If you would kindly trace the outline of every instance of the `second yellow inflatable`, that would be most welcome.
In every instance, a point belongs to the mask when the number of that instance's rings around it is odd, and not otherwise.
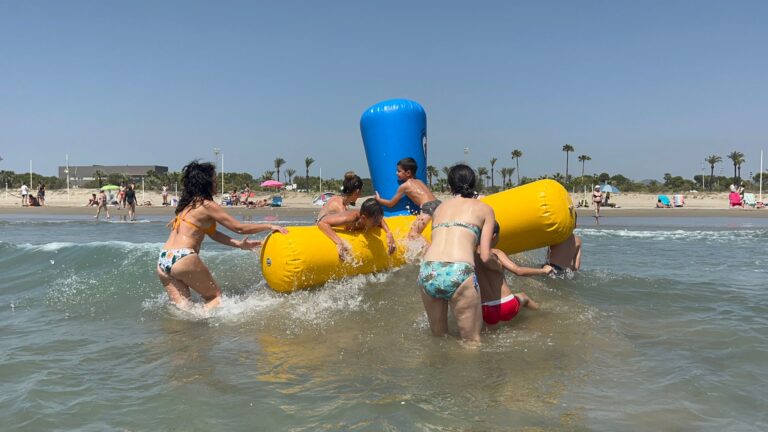
[[[355,275],[371,273],[405,265],[405,240],[415,216],[396,216],[385,219],[399,247],[393,255],[388,254],[384,232],[378,229],[363,233],[351,233],[337,229],[339,236],[351,245],[353,259],[345,262],[339,259],[334,243],[314,226],[290,227],[288,234],[271,234],[262,246],[261,261],[262,271],[269,286],[279,292],[290,292],[323,284],[328,281]],[[575,226],[575,214],[569,194],[560,184],[552,180],[542,180],[481,198],[485,202],[493,207],[501,229],[498,248],[509,254],[530,250],[562,242],[570,236]],[[423,235],[430,239],[431,230],[428,226]]]

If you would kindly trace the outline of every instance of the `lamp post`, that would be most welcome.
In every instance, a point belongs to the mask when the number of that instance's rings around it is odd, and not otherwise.
[[[66,163],[65,172],[66,176],[67,192],[67,199],[69,202],[70,198],[70,187],[69,166],[69,162],[68,153],[66,156]]]
[[[218,156],[221,155],[221,163],[219,169],[221,172],[221,192],[222,198],[224,195],[224,155],[220,148],[214,148],[213,150],[216,157],[218,160]]]

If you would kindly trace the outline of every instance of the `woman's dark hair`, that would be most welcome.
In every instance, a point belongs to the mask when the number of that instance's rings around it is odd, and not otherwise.
[[[363,183],[361,178],[353,172],[351,171],[345,173],[343,182],[342,193],[347,196],[357,190],[361,190],[363,186]]]
[[[412,175],[416,176],[417,166],[417,162],[411,157],[407,157],[400,160],[397,164],[403,171],[411,172]]]
[[[182,194],[175,212],[177,215],[190,204],[198,201],[207,200],[212,200],[213,196],[215,173],[215,166],[210,163],[199,163],[196,159],[182,168]]]
[[[493,234],[495,235],[499,235],[500,231],[500,226],[498,222],[499,221],[494,221],[494,225]]]
[[[448,174],[448,184],[453,194],[458,194],[464,198],[475,198],[476,194],[475,190],[476,178],[474,170],[469,166],[462,164],[457,164],[451,168]]]
[[[370,218],[374,218],[378,219],[383,217],[383,209],[381,205],[377,202],[375,198],[367,198],[362,204],[360,210],[360,214]]]

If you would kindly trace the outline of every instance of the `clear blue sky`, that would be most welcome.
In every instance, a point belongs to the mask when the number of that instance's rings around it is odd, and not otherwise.
[[[621,173],[635,179],[661,178],[665,172],[691,177],[701,172],[704,156],[717,153],[725,159],[723,174],[733,171],[724,155],[736,149],[746,154],[742,175],[759,171],[759,152],[768,142],[768,1],[447,2],[297,1],[0,1],[0,157],[0,168],[24,173],[32,158],[34,171],[53,176],[68,154],[72,165],[157,164],[176,170],[193,158],[213,159],[213,147],[223,149],[226,169],[259,175],[272,167],[277,156],[302,174],[307,155],[316,160],[311,173],[339,177],[349,169],[368,175],[359,129],[359,117],[368,106],[388,98],[408,98],[422,103],[427,113],[431,164],[441,168],[464,158],[463,147],[470,147],[469,163],[487,167],[489,158],[499,158],[496,168],[515,166],[509,152],[521,148],[520,173],[531,177],[565,171],[564,143],[575,146],[570,172],[581,174],[576,155],[591,155],[586,172]]]

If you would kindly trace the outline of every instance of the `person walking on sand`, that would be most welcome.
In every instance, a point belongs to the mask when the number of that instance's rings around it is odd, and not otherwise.
[[[168,200],[168,186],[165,184],[163,184],[162,187],[162,201],[163,199],[162,205],[165,206],[169,205]]]
[[[596,223],[600,224],[599,223],[600,213],[600,208],[603,202],[603,194],[600,189],[600,185],[596,185],[592,194],[592,201],[595,208],[595,215]]]
[[[20,193],[22,198],[21,205],[24,207],[28,206],[29,191],[29,187],[24,183],[23,183],[20,189]]]
[[[100,190],[97,200],[97,212],[94,218],[98,220],[102,209],[104,209],[106,213],[106,219],[108,220],[110,219],[110,215],[108,206],[108,202],[106,194],[104,190]]]
[[[134,190],[135,184],[129,184],[125,190],[125,200],[128,210],[128,220],[133,221],[137,220],[135,214],[137,202],[135,188]]]
[[[434,212],[441,203],[434,195],[427,185],[419,179],[415,178],[417,169],[417,162],[411,157],[402,158],[398,163],[396,173],[398,181],[402,183],[398,188],[394,196],[390,199],[383,199],[376,191],[376,200],[382,205],[389,207],[393,207],[401,200],[403,196],[407,196],[411,200],[420,207],[420,212],[411,227],[408,237],[412,239],[419,237],[431,219]]]
[[[200,248],[206,235],[221,244],[246,250],[251,250],[261,245],[262,241],[248,240],[247,236],[241,240],[236,240],[217,230],[217,223],[238,234],[253,234],[265,231],[279,232],[284,234],[288,231],[281,226],[268,224],[248,224],[239,222],[222,209],[213,199],[216,188],[216,176],[214,164],[192,161],[182,169],[182,194],[175,211],[176,217],[168,224],[171,229],[168,239],[160,251],[157,263],[156,272],[172,303],[184,309],[190,305],[191,291],[198,293],[205,303],[203,308],[207,309],[219,306],[221,299],[221,289],[205,264],[199,257]]]
[[[447,178],[450,189],[455,198],[440,204],[432,218],[432,240],[423,257],[417,282],[421,288],[421,297],[433,336],[444,336],[448,330],[448,308],[452,309],[462,340],[473,343],[479,342],[482,325],[481,300],[475,272],[475,253],[477,252],[482,264],[496,271],[501,271],[501,265],[497,257],[491,253],[491,244],[495,219],[494,209],[475,198],[476,175],[468,165],[459,164],[450,169]]]

